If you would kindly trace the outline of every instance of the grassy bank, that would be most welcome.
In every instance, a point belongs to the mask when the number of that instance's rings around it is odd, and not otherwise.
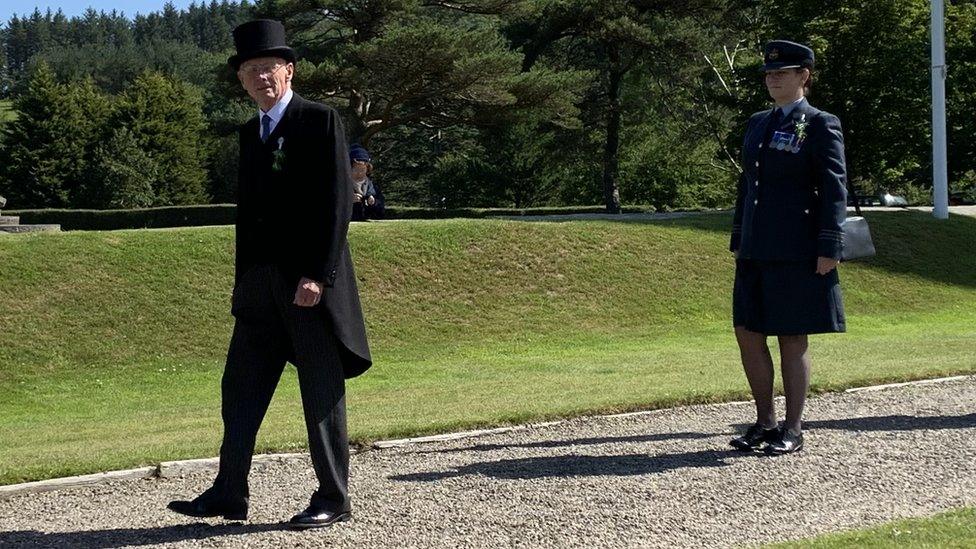
[[[349,386],[350,435],[365,440],[603,411],[625,410],[744,397],[746,392],[729,326],[732,263],[726,250],[728,216],[707,216],[650,223],[593,222],[547,223],[465,220],[359,224],[350,236],[377,366]],[[230,227],[3,236],[0,245],[0,484],[216,453],[219,433],[219,378],[231,326],[229,313],[233,236]],[[869,217],[882,256],[868,262],[842,266],[850,333],[814,338],[815,389],[824,390],[877,382],[976,372],[976,219],[956,217],[942,224],[920,213],[874,213]],[[294,372],[288,370],[258,440],[261,451],[301,448],[305,438]]]

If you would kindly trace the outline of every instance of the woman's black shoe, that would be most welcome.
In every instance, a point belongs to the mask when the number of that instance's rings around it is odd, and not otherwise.
[[[775,427],[767,429],[763,427],[760,423],[756,423],[748,428],[746,432],[741,436],[734,438],[730,441],[730,445],[736,449],[742,451],[751,451],[760,447],[764,444],[770,442],[778,437],[778,429]]]
[[[804,444],[803,433],[795,434],[789,430],[784,428],[780,432],[779,436],[774,440],[770,441],[766,449],[767,453],[774,455],[781,455],[796,452],[802,449]]]

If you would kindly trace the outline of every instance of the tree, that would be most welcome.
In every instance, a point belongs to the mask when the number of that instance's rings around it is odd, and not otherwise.
[[[140,76],[119,97],[112,118],[112,127],[125,127],[129,129],[140,146],[158,165],[158,178],[153,189],[155,197],[154,205],[170,205],[203,203],[207,200],[205,180],[206,176],[205,163],[208,144],[205,133],[206,123],[202,110],[203,99],[198,88],[157,73],[147,72]]]
[[[976,1],[956,2],[947,7],[947,62],[949,66],[947,81],[948,154],[950,177],[950,192],[961,195],[968,194],[962,198],[972,202],[976,201],[976,125],[969,122],[973,112],[976,112]]]
[[[52,69],[43,63],[39,63],[33,72],[24,92],[15,99],[14,106],[18,113],[17,119],[8,125],[4,146],[0,151],[0,193],[22,208],[70,207],[72,195],[77,192],[86,166],[99,139],[109,107],[107,100],[89,80],[67,85],[56,83]]]
[[[152,156],[145,151],[135,136],[128,128],[120,127],[115,130],[109,140],[97,147],[93,157],[86,170],[83,191],[73,202],[72,206],[76,207],[106,209],[150,207],[156,203],[154,188],[159,186],[159,166]]]
[[[36,46],[32,47],[28,42],[28,34],[25,21],[15,15],[7,23],[6,28],[0,31],[0,34],[3,38],[3,48],[5,52],[9,74],[12,77],[24,69],[27,61],[32,54],[36,52]]]
[[[518,118],[530,111],[541,111],[555,123],[575,124],[574,79],[579,80],[577,73],[544,70],[521,72],[518,55],[510,51],[498,28],[500,14],[515,8],[520,2],[504,1],[447,3],[398,0],[365,3],[348,0],[328,0],[315,2],[296,2],[296,8],[287,10],[278,2],[259,2],[256,7],[257,14],[286,17],[294,30],[292,40],[315,69],[300,71],[302,89],[308,94],[330,100],[342,109],[349,123],[352,140],[367,144],[377,134],[405,125],[424,127],[432,131],[460,125],[495,125]]]
[[[722,2],[715,0],[676,1],[672,0],[545,0],[538,3],[535,10],[513,20],[508,30],[513,42],[523,53],[523,70],[532,70],[546,54],[554,56],[557,66],[567,65],[596,72],[597,85],[589,99],[601,108],[605,135],[603,147],[603,198],[609,213],[620,213],[620,201],[618,183],[620,139],[624,108],[622,101],[627,74],[641,63],[647,69],[671,67],[674,63],[654,63],[658,60],[668,61],[682,57],[682,53],[698,49],[689,45],[701,36],[701,29],[721,15]]]
[[[10,71],[5,48],[0,47],[0,99],[7,97],[9,93],[11,85]]]

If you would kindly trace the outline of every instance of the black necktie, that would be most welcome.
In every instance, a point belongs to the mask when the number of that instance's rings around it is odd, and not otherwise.
[[[777,108],[773,110],[770,121],[770,127],[777,128],[782,120],[783,116],[783,112],[782,109],[777,107]]]
[[[769,119],[764,135],[764,143],[769,143],[773,133],[779,126],[783,116],[783,110],[777,107],[772,113]]]

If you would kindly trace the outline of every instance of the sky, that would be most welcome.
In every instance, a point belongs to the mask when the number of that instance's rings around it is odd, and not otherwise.
[[[30,15],[37,6],[43,14],[49,7],[55,13],[59,7],[67,17],[80,16],[89,6],[98,11],[110,12],[114,9],[125,13],[129,18],[133,17],[138,13],[147,13],[161,10],[167,0],[130,0],[120,1],[98,0],[55,0],[51,1],[37,0],[0,0],[0,25],[4,25],[15,13],[19,16]],[[176,9],[184,9],[191,4],[193,0],[171,0]],[[197,0],[198,5],[205,2]]]

